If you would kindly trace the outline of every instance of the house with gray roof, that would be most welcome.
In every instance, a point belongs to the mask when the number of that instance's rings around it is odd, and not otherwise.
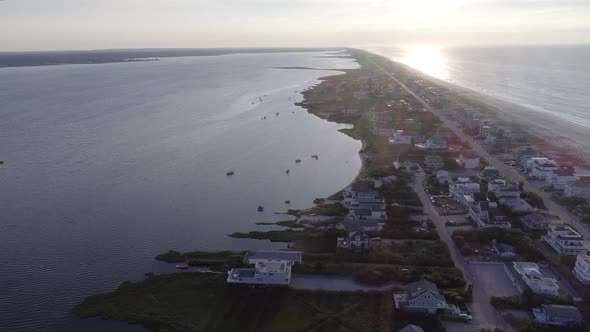
[[[409,312],[435,314],[440,311],[444,310],[447,306],[444,296],[440,294],[437,286],[433,283],[424,279],[423,279],[407,285],[405,293],[400,293],[394,294],[394,299],[396,308]]]

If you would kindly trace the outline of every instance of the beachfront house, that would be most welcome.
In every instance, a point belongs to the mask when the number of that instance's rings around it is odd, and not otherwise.
[[[480,164],[480,158],[475,152],[471,151],[466,151],[461,154],[459,158],[459,162],[463,167],[465,169],[475,169],[479,168]]]
[[[535,294],[554,296],[559,296],[559,285],[555,279],[546,277],[541,273],[538,265],[533,262],[507,262],[505,265],[505,270],[508,276],[520,293],[522,293],[528,289]]]
[[[232,268],[228,273],[227,283],[232,284],[269,285],[282,285],[289,286],[291,279],[291,270],[293,265],[302,262],[302,252],[296,251],[254,251],[252,252],[247,252],[244,258],[244,264],[254,265],[254,268]]]
[[[389,143],[395,145],[407,145],[412,144],[412,143],[414,139],[415,135],[414,133],[402,130],[396,130],[389,138]]]
[[[576,307],[572,306],[564,305],[559,305],[543,304],[538,308],[532,308],[533,315],[536,321],[542,324],[558,326],[566,326],[580,324],[584,322],[583,318],[580,312]]]
[[[528,146],[519,150],[517,157],[519,162],[521,166],[527,168],[528,164],[528,160],[535,157],[539,157],[539,154],[537,150],[530,146]]]
[[[586,242],[580,234],[569,226],[550,225],[547,232],[542,238],[549,245],[558,253],[562,255],[579,255],[587,252]]]
[[[549,176],[554,172],[558,170],[559,168],[556,162],[545,157],[533,157],[528,160],[527,164],[527,168],[529,172],[529,176],[541,179],[545,179]]]
[[[499,172],[495,167],[491,166],[485,166],[483,170],[481,171],[479,175],[480,179],[491,180],[496,178],[500,176]]]
[[[447,306],[446,301],[443,295],[441,295],[436,285],[433,283],[424,279],[406,285],[406,291],[403,293],[398,293],[394,294],[394,299],[396,308],[409,312],[416,313],[422,313],[435,314],[444,310]]]
[[[346,236],[337,238],[337,251],[343,253],[356,253],[363,252],[368,250],[369,244],[369,238],[365,231],[361,230],[349,232]]]
[[[590,256],[586,253],[584,254],[580,254],[577,256],[575,265],[573,271],[575,276],[582,284],[586,285],[590,285]]]

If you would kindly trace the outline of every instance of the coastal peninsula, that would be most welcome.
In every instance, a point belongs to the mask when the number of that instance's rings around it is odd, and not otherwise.
[[[294,219],[275,223],[285,229],[231,234],[230,236],[288,242],[291,249],[302,253],[302,261],[294,265],[290,288],[229,286],[228,270],[248,268],[247,252],[200,253],[167,252],[156,258],[168,262],[185,262],[190,266],[208,267],[208,272],[150,275],[142,282],[125,282],[116,291],[89,297],[72,310],[81,317],[99,317],[143,324],[154,331],[221,331],[238,330],[261,331],[396,331],[409,324],[419,325],[425,331],[453,331],[468,328],[478,331],[547,331],[540,312],[559,306],[576,313],[581,321],[572,321],[570,329],[577,331],[590,312],[583,304],[590,296],[573,272],[576,255],[555,248],[551,235],[565,231],[581,240],[588,235],[587,220],[573,215],[560,206],[572,203],[564,188],[550,191],[551,195],[540,189],[539,178],[550,178],[539,165],[553,165],[557,177],[564,169],[557,166],[565,160],[586,167],[584,160],[562,150],[543,160],[538,155],[555,147],[551,141],[539,139],[533,130],[525,130],[516,122],[506,122],[498,111],[489,105],[454,91],[405,66],[364,51],[351,49],[347,51],[359,63],[360,68],[320,79],[321,83],[303,92],[304,100],[298,105],[320,118],[353,126],[341,132],[364,142],[360,154],[364,164],[356,182],[333,196],[316,200],[316,206],[308,210],[289,210]],[[353,279],[363,292],[335,291],[314,284],[313,290],[297,288],[297,276],[316,276]],[[535,276],[551,283],[554,290],[539,291],[528,283],[523,268],[536,270]],[[412,307],[410,299],[418,292],[421,297],[428,290],[428,300]],[[589,211],[584,198],[575,204]],[[571,184],[584,180],[572,176]]]

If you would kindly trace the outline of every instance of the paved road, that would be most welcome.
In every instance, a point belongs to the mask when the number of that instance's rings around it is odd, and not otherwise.
[[[476,277],[474,277],[468,264],[458,250],[445,228],[445,221],[438,213],[432,203],[428,194],[424,191],[423,182],[425,178],[425,174],[422,170],[416,177],[414,185],[414,189],[419,196],[424,206],[424,211],[432,219],[436,226],[437,231],[442,241],[447,243],[452,257],[456,265],[463,273],[467,282],[473,284],[473,301],[471,310],[474,318],[473,323],[478,323],[482,327],[498,327],[506,331],[515,331],[501,316],[493,306],[489,303],[490,294],[487,294],[485,285]],[[437,116],[441,121],[444,124],[463,140],[469,142],[473,150],[479,153],[481,157],[486,158],[491,165],[496,167],[502,173],[506,173],[508,167],[491,156],[471,137],[467,137],[457,125],[451,122],[434,109],[424,100],[410,89],[393,75],[377,64],[373,62],[373,64],[395,81],[404,89],[413,96],[428,110]],[[516,176],[522,178],[517,172],[510,168],[511,173]]]
[[[438,212],[432,203],[430,195],[425,192],[423,185],[426,175],[422,170],[416,176],[413,188],[418,195],[424,207],[424,211],[434,223],[438,232],[440,239],[446,243],[449,249],[456,266],[462,271],[467,282],[473,284],[473,297],[471,307],[472,315],[474,319],[472,323],[478,325],[478,330],[483,327],[492,328],[497,327],[501,328],[505,331],[514,331],[504,320],[490,303],[490,295],[486,291],[486,287],[472,272],[468,262],[463,257],[446,229],[445,220]]]

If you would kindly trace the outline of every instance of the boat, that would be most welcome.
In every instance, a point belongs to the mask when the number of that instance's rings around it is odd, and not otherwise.
[[[296,163],[301,163],[301,159],[296,159]]]
[[[229,171],[231,172],[227,172],[226,175],[228,176],[232,176],[236,173],[233,171]]]
[[[189,264],[185,262],[186,263],[180,263],[175,265],[175,266],[177,269],[181,269],[184,270],[189,268],[190,266]]]
[[[286,174],[290,174],[290,170],[288,170],[290,169],[286,170]]]
[[[289,204],[292,202],[290,200],[286,200],[285,203],[285,204]]]
[[[258,206],[258,212],[263,212],[264,211],[264,207],[262,206]]]
[[[312,155],[312,158],[318,160],[319,158],[319,156],[317,155]]]

